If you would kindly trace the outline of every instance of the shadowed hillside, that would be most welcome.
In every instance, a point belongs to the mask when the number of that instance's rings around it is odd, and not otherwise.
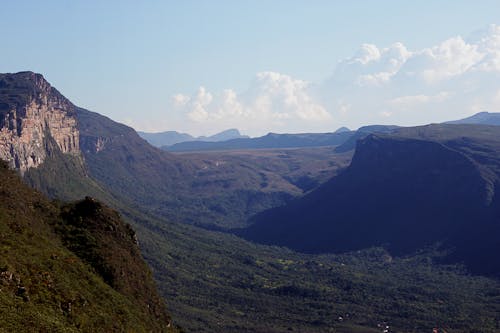
[[[500,226],[497,222],[500,210],[496,190],[499,172],[500,130],[496,127],[464,125],[430,125],[432,126],[401,129],[391,135],[375,134],[359,141],[351,165],[342,173],[306,196],[285,206],[264,212],[255,218],[256,224],[241,232],[246,238],[269,244],[284,245],[305,252],[343,252],[374,246],[384,246],[395,254],[406,254],[439,241],[456,250],[451,257],[458,261],[466,261],[470,269],[478,273],[500,274],[500,267],[491,255],[499,249],[500,243],[497,237]]]

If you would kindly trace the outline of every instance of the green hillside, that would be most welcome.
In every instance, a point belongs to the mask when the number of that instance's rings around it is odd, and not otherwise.
[[[64,204],[51,202],[43,196],[24,185],[15,173],[10,171],[3,162],[0,167],[0,258],[0,332],[174,332],[163,302],[156,293],[149,269],[142,260],[134,240],[134,231],[122,222],[116,212],[89,198],[76,203]]]

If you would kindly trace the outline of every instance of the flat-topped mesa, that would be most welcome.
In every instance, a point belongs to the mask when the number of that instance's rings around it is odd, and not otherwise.
[[[57,146],[63,153],[80,154],[79,143],[79,133],[75,113],[75,106],[47,82],[42,75],[29,72],[22,72],[13,74],[0,74],[0,159],[8,161],[11,167],[17,169],[22,173],[30,168],[39,166],[54,147],[50,142],[55,142]]]

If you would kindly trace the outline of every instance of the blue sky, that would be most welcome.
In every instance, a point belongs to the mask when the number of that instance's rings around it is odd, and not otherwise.
[[[229,127],[237,127],[252,136],[269,132],[329,131],[344,125],[355,127],[375,122],[409,125],[461,117],[480,109],[500,107],[496,67],[477,73],[485,58],[496,56],[496,27],[490,24],[499,24],[500,1],[492,1],[235,1],[21,1],[2,1],[0,69],[1,73],[30,70],[42,73],[49,81],[76,104],[144,130],[179,130],[198,135],[211,134]],[[448,47],[452,50],[450,70],[420,81],[401,74],[414,73],[410,65],[427,62],[416,67],[425,74],[446,66],[443,59],[431,64],[424,50],[434,48],[431,59]],[[384,55],[400,52],[401,48],[390,48],[399,41],[410,53],[396,69],[388,69]],[[386,81],[371,82],[370,89],[364,78],[390,76]],[[490,35],[487,48],[473,35]],[[375,55],[367,64],[358,59],[373,51]],[[464,42],[446,42],[460,35]],[[469,93],[467,101],[462,100],[465,91]]]

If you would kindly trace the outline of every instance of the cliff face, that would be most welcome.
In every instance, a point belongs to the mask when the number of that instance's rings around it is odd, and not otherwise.
[[[8,161],[10,166],[19,170],[23,173],[30,168],[35,168],[43,163],[52,148],[46,143],[52,138],[62,153],[79,155],[79,133],[75,116],[75,107],[44,79],[42,75],[29,72],[22,72],[14,74],[0,74],[0,159]]]

